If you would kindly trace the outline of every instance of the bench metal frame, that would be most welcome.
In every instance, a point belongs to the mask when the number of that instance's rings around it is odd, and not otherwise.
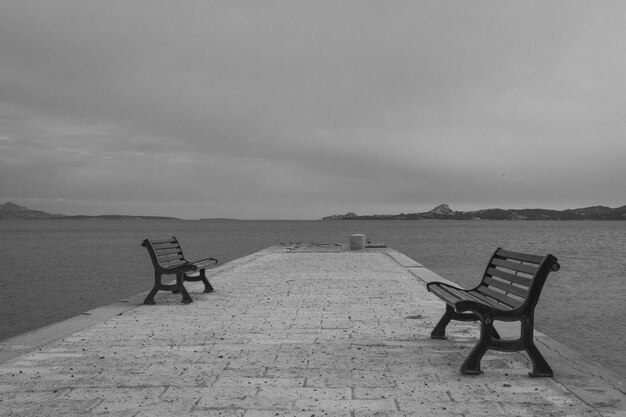
[[[208,258],[193,262],[187,261],[184,256],[179,243],[175,237],[162,239],[146,239],[140,244],[148,250],[154,269],[154,277],[155,281],[154,286],[144,301],[144,304],[155,304],[154,298],[159,290],[170,291],[182,294],[182,303],[187,304],[191,303],[193,300],[184,286],[184,281],[202,281],[205,287],[204,292],[207,293],[215,291],[206,277],[205,268],[211,264],[217,264],[218,260],[214,258]],[[176,282],[173,284],[162,284],[162,275],[176,275]],[[197,276],[189,274],[197,272]]]
[[[529,375],[535,377],[553,377],[553,371],[534,343],[534,310],[548,274],[552,271],[558,271],[560,266],[555,257],[550,254],[543,256],[510,251],[498,247],[487,266],[480,284],[472,289],[466,290],[441,282],[432,282],[427,284],[427,289],[446,303],[446,310],[431,334],[432,339],[446,339],[445,330],[451,320],[466,321],[481,321],[480,338],[461,366],[461,372],[465,374],[482,374],[480,367],[481,359],[488,350],[511,352],[518,351],[526,351],[533,364],[533,370]],[[520,338],[513,340],[502,340],[494,326],[494,320],[509,322],[519,321],[521,325]]]

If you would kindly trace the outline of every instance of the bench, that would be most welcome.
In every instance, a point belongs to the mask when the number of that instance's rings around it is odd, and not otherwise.
[[[154,269],[155,282],[154,286],[144,301],[144,304],[155,304],[154,297],[160,290],[176,292],[182,293],[182,303],[188,304],[193,301],[183,284],[184,281],[202,281],[205,287],[204,292],[206,293],[215,291],[206,277],[205,269],[209,264],[217,264],[219,260],[212,258],[207,258],[199,261],[191,262],[186,260],[179,243],[175,237],[170,238],[160,239],[154,240],[146,239],[140,244],[148,250]],[[176,275],[176,282],[173,284],[163,284],[161,280],[162,275]]]
[[[555,257],[551,255],[541,256],[510,251],[498,248],[494,253],[487,266],[480,284],[472,289],[466,290],[441,282],[431,282],[427,284],[427,289],[446,303],[446,310],[431,334],[432,339],[445,339],[445,328],[451,320],[466,321],[480,321],[481,325],[479,340],[461,366],[461,372],[465,374],[481,374],[480,363],[483,356],[489,349],[507,352],[526,351],[533,363],[533,371],[529,375],[535,377],[552,377],[553,372],[545,359],[535,345],[533,338],[534,324],[534,311],[546,278],[551,271],[558,271],[560,266]],[[519,321],[521,325],[520,338],[513,340],[503,340],[494,327],[494,320],[509,322]]]

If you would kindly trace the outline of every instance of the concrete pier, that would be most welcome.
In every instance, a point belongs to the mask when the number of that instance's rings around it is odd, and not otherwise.
[[[481,376],[465,376],[458,369],[476,340],[479,327],[473,323],[452,323],[448,328],[449,340],[431,340],[428,335],[444,310],[443,302],[426,292],[424,282],[443,279],[413,260],[389,248],[354,251],[334,245],[293,245],[272,247],[212,270],[210,279],[217,292],[205,294],[201,283],[186,283],[194,302],[189,305],[180,304],[180,295],[160,291],[153,306],[138,305],[142,296],[85,314],[83,318],[59,324],[6,341],[0,347],[0,416],[74,416],[78,415],[145,416],[341,416],[352,417],[395,416],[626,416],[626,398],[623,382],[608,371],[587,361],[543,334],[537,334],[538,345],[555,371],[554,378],[531,379],[527,374],[532,366],[522,354],[490,352],[483,358]]]

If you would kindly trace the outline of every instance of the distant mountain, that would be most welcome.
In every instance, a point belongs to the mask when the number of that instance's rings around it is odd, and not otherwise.
[[[63,215],[47,213],[47,212],[35,210],[31,210],[27,208],[10,202],[6,202],[6,203],[0,206],[0,219],[45,219],[65,217]]]
[[[140,216],[118,215],[99,215],[95,216],[81,215],[73,215],[71,216],[59,214],[53,214],[42,211],[28,209],[28,208],[9,202],[7,202],[0,206],[0,219],[176,219],[172,217],[152,216]]]
[[[447,204],[441,204],[425,214],[435,217],[442,217],[453,216],[455,212],[452,210],[450,208]]]
[[[361,216],[357,216],[356,213],[352,212],[350,212],[344,215],[334,215],[332,216],[324,217],[324,220],[339,220],[354,219],[359,217]]]
[[[324,217],[324,220],[411,220],[434,219],[465,220],[626,220],[626,206],[611,208],[604,206],[595,206],[583,208],[562,210],[536,209],[500,209],[496,208],[465,212],[459,211],[453,211],[447,204],[442,204],[427,212],[417,213],[385,215],[380,214],[359,216],[352,212],[345,215],[336,215]]]

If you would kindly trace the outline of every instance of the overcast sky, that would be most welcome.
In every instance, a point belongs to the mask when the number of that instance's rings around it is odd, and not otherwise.
[[[357,214],[420,212],[445,202],[454,210],[536,207],[562,209],[600,204],[614,207],[626,204],[626,1],[367,1],[313,1],[3,0],[0,4],[0,204],[8,200],[35,209],[67,214],[146,214],[185,218],[230,217],[245,219],[313,219],[354,210]]]

